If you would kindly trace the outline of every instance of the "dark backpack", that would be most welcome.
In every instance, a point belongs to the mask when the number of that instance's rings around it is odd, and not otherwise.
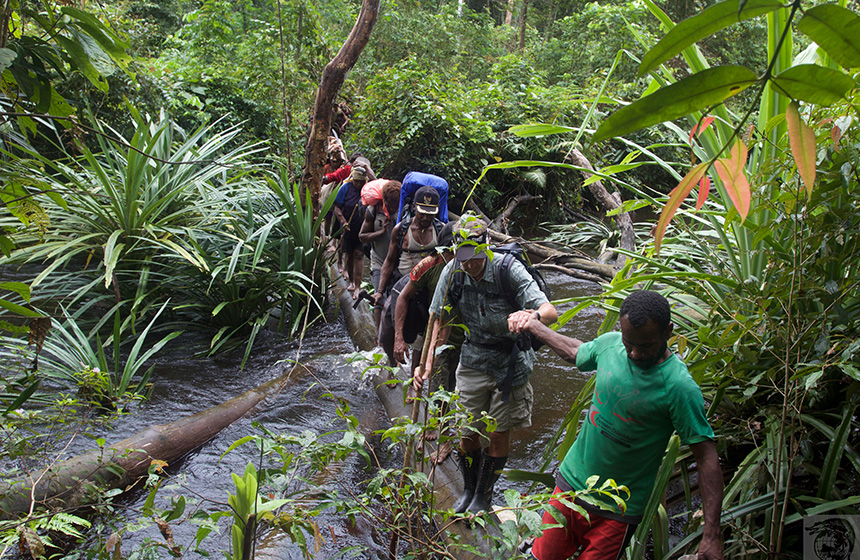
[[[518,261],[524,266],[548,300],[551,300],[551,289],[542,275],[529,261],[522,247],[518,243],[515,242],[491,248],[496,258],[501,259],[496,280],[498,294],[506,300],[513,311],[519,310],[516,300],[517,287],[512,285],[510,277],[510,268],[514,260]],[[449,299],[455,306],[462,295],[465,284],[465,273],[454,274],[449,290]],[[516,343],[524,347],[530,346],[534,351],[543,346],[543,342],[527,333],[522,333]]]
[[[513,310],[518,310],[516,299],[517,288],[511,285],[510,274],[510,268],[513,261],[519,261],[526,269],[535,281],[542,292],[546,295],[547,299],[551,301],[551,291],[549,286],[539,270],[532,266],[520,245],[516,242],[496,247],[491,247],[492,252],[500,259],[501,265],[496,279],[498,294],[505,298]],[[465,283],[464,274],[455,274],[449,289],[449,300],[456,305],[461,297]]]

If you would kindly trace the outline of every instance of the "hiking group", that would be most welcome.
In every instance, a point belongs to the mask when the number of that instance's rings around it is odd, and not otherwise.
[[[528,551],[537,560],[566,560],[579,552],[579,560],[620,559],[645,511],[669,438],[677,432],[696,460],[704,523],[698,558],[708,560],[723,558],[719,521],[723,482],[712,430],[706,418],[703,395],[681,359],[667,346],[673,330],[670,304],[655,291],[632,291],[620,308],[620,329],[585,343],[549,328],[559,319],[542,278],[523,257],[519,246],[490,247],[486,223],[471,215],[448,221],[448,185],[444,178],[412,171],[400,182],[376,178],[359,153],[332,170],[325,180],[344,180],[333,203],[346,264],[342,270],[354,299],[364,296],[361,285],[365,247],[369,248],[373,294],[368,297],[374,307],[378,340],[393,365],[412,361],[413,389],[420,392],[424,384],[458,393],[459,402],[475,421],[461,430],[456,461],[463,476],[463,491],[453,506],[454,512],[475,515],[491,511],[493,492],[513,444],[512,430],[530,426],[534,401],[530,380],[539,346],[545,345],[583,372],[595,372],[595,387],[591,407],[574,443],[559,466],[554,495],[543,518],[546,528]],[[610,479],[630,490],[617,499],[587,492],[588,486],[599,487]],[[443,444],[430,459],[440,464],[448,457],[451,447]],[[431,318],[429,350],[422,356],[422,337]],[[496,427],[488,431],[486,418],[492,418]]]

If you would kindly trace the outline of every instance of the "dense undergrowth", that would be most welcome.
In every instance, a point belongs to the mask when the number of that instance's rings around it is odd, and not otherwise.
[[[705,35],[704,41],[637,74],[638,63],[672,22],[712,3],[667,2],[640,1],[535,5],[523,26],[501,24],[504,14],[416,4],[385,5],[371,42],[340,94],[355,112],[344,138],[348,151],[363,150],[381,176],[399,179],[411,169],[444,175],[461,203],[468,196],[493,215],[518,193],[542,196],[514,215],[513,223],[556,222],[555,242],[603,246],[614,233],[612,220],[572,230],[567,224],[591,205],[579,171],[563,165],[571,148],[582,150],[628,207],[677,212],[658,221],[657,240],[642,234],[626,266],[601,296],[580,302],[608,309],[604,330],[613,328],[617,306],[630,289],[646,286],[664,291],[676,306],[676,347],[705,391],[726,469],[724,535],[728,557],[767,557],[798,549],[803,518],[818,513],[856,514],[860,492],[857,409],[860,385],[860,301],[858,297],[858,132],[854,59],[787,33],[809,7],[799,2]],[[1,270],[22,270],[29,278],[0,282],[3,329],[0,404],[4,455],[48,461],[67,436],[146,395],[150,361],[180,330],[203,329],[211,335],[211,353],[240,348],[246,359],[261,328],[298,336],[321,314],[326,287],[318,221],[295,183],[318,76],[349,30],[359,7],[351,2],[234,3],[209,0],[199,3],[106,3],[91,12],[60,4],[22,2],[0,16],[6,34],[0,37]],[[281,465],[259,463],[237,478],[231,513],[238,528],[233,553],[241,557],[251,509],[279,511],[259,520],[285,526],[310,552],[315,525],[301,513],[307,494],[265,500],[258,487],[291,473],[292,449],[306,438],[268,434],[264,428],[252,440]],[[712,62],[745,66],[744,94],[687,106],[660,129],[640,114],[611,142],[588,144],[593,128],[619,125],[609,116],[617,106],[705,72]],[[689,453],[670,445],[661,477],[682,481],[686,538],[671,551],[661,484],[628,556],[642,558],[652,529],[651,554],[662,559],[693,547],[698,526]],[[23,521],[4,526],[6,542],[74,541],[88,521],[70,514],[49,517],[36,510]],[[417,516],[429,528],[433,509],[401,513],[427,492],[426,481],[408,471],[410,500],[394,501],[395,491],[374,477],[366,495],[384,502],[395,533]],[[569,446],[590,393],[586,390],[574,404],[545,456],[545,469]],[[338,407],[346,426],[341,447],[306,450],[302,462],[365,451],[353,419]],[[750,155],[739,165],[749,182],[745,200],[734,182],[718,172],[719,161],[739,154],[739,140]],[[800,71],[779,82],[780,73],[810,61],[846,88],[829,94]],[[155,507],[160,474],[153,466],[151,514],[168,523],[183,515],[184,502]],[[523,532],[535,533],[534,519],[511,494]],[[325,504],[355,513],[373,507],[333,498]],[[512,125],[547,122],[540,134],[516,133]],[[406,442],[422,428],[406,425],[392,440]],[[505,545],[512,550],[522,531],[508,526]],[[682,202],[696,183],[702,194],[696,205]],[[797,158],[799,129],[806,155]],[[686,167],[700,171],[684,183]]]

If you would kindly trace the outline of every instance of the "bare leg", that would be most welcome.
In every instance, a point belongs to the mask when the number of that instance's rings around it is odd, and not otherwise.
[[[356,299],[362,282],[364,262],[364,253],[360,248],[352,252],[352,259],[353,263],[350,269],[350,279],[353,286],[353,298]]]

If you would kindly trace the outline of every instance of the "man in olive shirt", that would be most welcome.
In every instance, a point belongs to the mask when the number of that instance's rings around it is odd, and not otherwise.
[[[464,477],[464,491],[453,507],[457,513],[469,512],[475,514],[489,510],[494,486],[510,452],[511,429],[530,426],[533,395],[529,381],[535,361],[535,353],[531,347],[519,350],[516,333],[532,318],[549,324],[557,320],[557,312],[525,267],[515,259],[510,260],[509,277],[515,302],[499,291],[497,280],[504,258],[487,258],[492,252],[487,246],[487,225],[473,217],[463,216],[455,236],[462,239],[454,260],[446,265],[439,280],[429,311],[440,314],[442,327],[434,348],[445,344],[450,329],[444,309],[449,308],[456,312],[467,333],[456,374],[457,388],[461,403],[476,418],[472,426],[460,435],[460,464]],[[497,421],[497,430],[482,435],[480,417],[485,412]],[[419,388],[424,382],[415,372],[414,383]],[[489,442],[486,451],[482,451],[482,439]],[[462,290],[449,289],[458,285],[462,286]]]

